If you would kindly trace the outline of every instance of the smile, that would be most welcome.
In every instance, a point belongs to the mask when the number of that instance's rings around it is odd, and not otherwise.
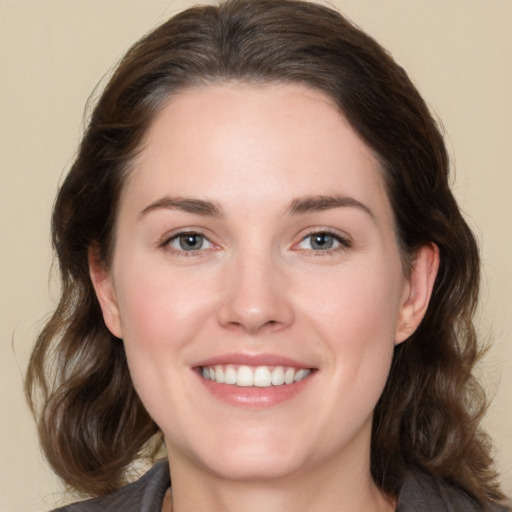
[[[203,366],[199,368],[200,373],[204,379],[213,381],[218,383],[231,385],[238,387],[255,387],[264,388],[274,386],[284,386],[299,382],[307,378],[311,373],[311,369],[282,366],[258,366],[236,365],[229,364],[225,365]]]

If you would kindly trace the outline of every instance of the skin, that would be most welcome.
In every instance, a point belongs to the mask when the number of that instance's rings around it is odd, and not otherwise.
[[[124,187],[118,214],[113,262],[108,269],[90,254],[91,274],[108,328],[123,341],[134,384],[145,406],[164,433],[174,489],[162,507],[176,511],[321,511],[393,511],[394,499],[383,495],[371,479],[369,461],[372,414],[387,379],[394,346],[412,334],[426,311],[438,264],[437,248],[428,245],[419,251],[411,274],[405,275],[395,234],[393,215],[376,158],[326,95],[298,84],[262,85],[223,84],[191,89],[172,96],[151,125],[143,148]],[[252,407],[225,402],[212,394],[194,369],[201,360],[232,353],[246,355],[271,354],[291,358],[314,371],[296,395],[275,405]],[[176,198],[208,201],[212,211],[185,211]],[[179,233],[190,232],[203,236],[193,251],[181,250]],[[328,234],[329,249],[312,244],[311,232]],[[337,198],[330,206],[317,197]],[[303,198],[315,198],[307,206]]]

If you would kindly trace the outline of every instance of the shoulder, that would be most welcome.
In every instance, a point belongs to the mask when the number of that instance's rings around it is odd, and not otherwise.
[[[166,491],[170,484],[168,462],[164,460],[157,463],[146,473],[136,481],[123,487],[116,492],[108,495],[79,502],[55,510],[52,512],[147,512],[159,512]]]
[[[419,470],[411,470],[406,477],[400,493],[396,512],[506,512],[505,509],[494,506],[484,509],[466,493],[462,490],[445,482],[439,480]]]

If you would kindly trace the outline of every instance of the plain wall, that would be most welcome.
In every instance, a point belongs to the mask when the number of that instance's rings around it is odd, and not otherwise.
[[[56,287],[49,286],[48,275],[52,260],[49,239],[49,216],[57,187],[75,152],[82,129],[84,104],[95,85],[138,37],[181,8],[196,2],[185,1],[61,0],[11,1],[0,2],[0,334],[0,512],[44,511],[66,499],[59,484],[40,456],[35,428],[23,396],[22,381],[32,344],[44,318],[54,305]],[[391,51],[395,58],[405,67],[431,107],[443,121],[456,172],[454,187],[459,201],[481,243],[485,269],[480,327],[485,338],[491,333],[495,342],[481,368],[495,399],[484,422],[496,442],[498,463],[506,492],[512,495],[512,157],[512,2],[508,0],[377,0],[341,0],[332,2]]]

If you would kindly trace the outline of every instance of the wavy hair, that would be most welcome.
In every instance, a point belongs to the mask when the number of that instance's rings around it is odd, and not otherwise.
[[[175,16],[137,42],[120,62],[93,110],[75,160],[57,195],[52,218],[53,245],[58,259],[62,285],[60,303],[38,337],[27,371],[26,395],[38,421],[40,439],[47,458],[57,474],[77,490],[94,495],[106,494],[123,484],[127,467],[161,434],[132,387],[122,343],[106,329],[89,275],[88,251],[91,246],[98,246],[101,261],[109,268],[113,250],[116,215],[122,186],[152,120],[169,96],[188,87],[230,81],[254,83],[301,83],[321,91],[333,99],[356,131],[378,156],[394,213],[397,235],[404,262],[410,265],[419,247],[432,243],[438,245],[441,262],[428,312],[415,334],[396,348],[388,381],[374,414],[371,456],[372,478],[386,493],[397,494],[408,467],[413,466],[463,489],[483,505],[503,498],[493,469],[489,441],[478,425],[485,408],[485,395],[471,371],[481,355],[472,320],[478,297],[480,263],[477,245],[449,189],[449,160],[440,129],[407,74],[378,43],[331,8],[298,0],[229,0],[218,5],[191,8]]]

